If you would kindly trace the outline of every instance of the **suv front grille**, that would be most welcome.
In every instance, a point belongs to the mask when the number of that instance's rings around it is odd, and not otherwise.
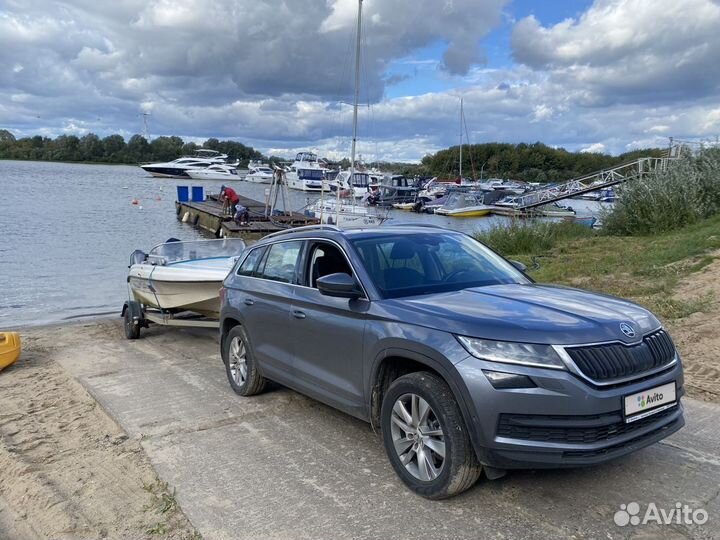
[[[670,337],[666,331],[662,329],[644,337],[641,343],[630,346],[619,343],[605,344],[581,347],[566,347],[566,351],[583,374],[593,380],[600,381],[629,377],[643,373],[669,364],[675,358],[675,347]]]
[[[621,412],[598,415],[554,415],[532,415],[500,414],[497,433],[498,436],[532,441],[558,443],[577,444],[589,444],[605,441],[610,441],[621,436],[638,431],[646,426],[657,422],[677,412],[677,406],[631,423],[624,423]]]

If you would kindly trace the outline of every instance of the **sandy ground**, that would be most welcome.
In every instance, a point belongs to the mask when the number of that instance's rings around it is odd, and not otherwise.
[[[670,331],[683,358],[685,373],[685,384],[689,395],[707,401],[720,403],[720,252],[712,254],[716,257],[712,263],[682,281],[674,291],[675,298],[682,300],[709,299],[711,303],[707,309],[670,324]]]
[[[136,439],[131,439],[103,410],[78,382],[69,376],[52,358],[56,351],[66,345],[61,336],[68,333],[71,340],[79,338],[75,331],[55,332],[48,336],[42,330],[23,335],[24,350],[20,362],[0,373],[0,537],[4,540],[47,538],[57,540],[110,538],[127,539],[154,538],[185,539],[196,538],[194,530],[154,471]]]

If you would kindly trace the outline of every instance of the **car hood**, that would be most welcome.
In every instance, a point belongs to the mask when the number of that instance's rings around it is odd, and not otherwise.
[[[454,292],[409,297],[381,301],[388,317],[457,334],[488,339],[548,344],[574,344],[618,340],[628,343],[637,342],[645,334],[660,327],[660,323],[652,313],[638,305],[622,299],[566,287],[534,284],[512,284],[472,288]],[[636,336],[626,336],[621,329],[621,323],[628,323],[634,330]]]

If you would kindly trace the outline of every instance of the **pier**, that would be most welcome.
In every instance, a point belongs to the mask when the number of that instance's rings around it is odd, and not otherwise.
[[[272,214],[265,203],[239,195],[239,203],[248,209],[249,219],[247,224],[241,225],[235,222],[232,217],[224,213],[222,203],[218,202],[216,195],[209,195],[205,201],[176,201],[176,217],[183,222],[219,238],[224,237],[241,238],[247,240],[257,240],[268,234],[293,227],[320,223],[318,219],[296,212],[289,212]]]

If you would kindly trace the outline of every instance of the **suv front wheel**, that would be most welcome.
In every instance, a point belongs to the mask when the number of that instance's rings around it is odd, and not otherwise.
[[[464,492],[476,482],[481,472],[481,468],[474,451],[460,410],[449,387],[440,377],[428,372],[416,372],[399,377],[390,386],[384,396],[381,411],[381,424],[384,445],[392,466],[405,484],[415,493],[431,499],[442,499]]]

